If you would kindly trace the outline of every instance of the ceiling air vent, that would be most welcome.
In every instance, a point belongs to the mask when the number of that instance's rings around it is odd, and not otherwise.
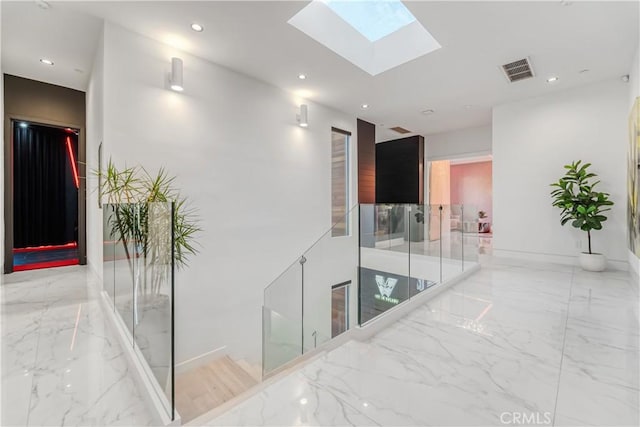
[[[393,127],[389,129],[392,130],[398,133],[403,134],[411,133],[412,132],[402,127],[396,126],[397,127]]]
[[[528,57],[520,60],[518,60],[501,66],[506,76],[510,82],[514,82],[519,81],[530,78],[534,76],[534,73],[529,59]]]

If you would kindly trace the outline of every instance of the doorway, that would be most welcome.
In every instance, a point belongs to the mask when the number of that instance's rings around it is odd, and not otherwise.
[[[429,162],[429,199],[431,205],[443,205],[442,225],[437,217],[439,213],[436,209],[432,210],[432,221],[434,225],[430,231],[430,240],[440,240],[440,231],[447,236],[456,231],[472,234],[477,234],[480,254],[492,254],[493,209],[492,186],[492,155],[483,156],[433,161]],[[463,205],[465,210],[460,209]]]
[[[80,177],[78,159],[79,137],[80,130],[68,127],[53,126],[21,120],[11,120],[12,181],[13,194],[12,207],[13,218],[12,229],[12,245],[13,271],[19,271],[79,264],[79,223]]]

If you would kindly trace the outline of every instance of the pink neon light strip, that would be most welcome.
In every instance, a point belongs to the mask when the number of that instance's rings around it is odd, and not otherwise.
[[[79,189],[79,178],[76,164],[75,159],[72,148],[71,143],[70,137],[66,137],[66,143],[70,161],[71,163],[73,174],[75,184],[77,189]]]

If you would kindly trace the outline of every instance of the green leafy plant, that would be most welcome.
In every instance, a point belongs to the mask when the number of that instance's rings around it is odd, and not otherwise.
[[[195,243],[196,234],[201,231],[196,211],[189,207],[187,200],[181,196],[174,186],[175,177],[169,176],[164,168],[160,168],[156,174],[151,175],[143,167],[127,167],[119,170],[110,159],[106,169],[102,174],[102,185],[100,189],[100,195],[113,210],[108,222],[109,232],[114,240],[121,241],[129,266],[130,272],[138,285],[138,277],[134,273],[141,268],[134,269],[134,264],[144,262],[144,272],[151,271],[149,278],[145,277],[144,286],[153,293],[158,291],[170,272],[171,256],[178,268],[186,267],[190,256],[194,255],[198,252]],[[174,202],[173,217],[168,202]],[[171,238],[173,237],[173,255],[171,248]],[[171,225],[173,219],[173,231]]]
[[[551,193],[553,200],[553,205],[561,210],[561,224],[564,225],[570,221],[572,226],[586,232],[588,237],[588,253],[592,255],[591,244],[591,230],[602,230],[602,223],[608,219],[603,213],[609,210],[614,203],[609,200],[610,194],[594,190],[600,181],[592,182],[597,175],[589,171],[590,163],[582,164],[581,159],[563,167],[567,170],[565,176],[550,185],[555,188]]]

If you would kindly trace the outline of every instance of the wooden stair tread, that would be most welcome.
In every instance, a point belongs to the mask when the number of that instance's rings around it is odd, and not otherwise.
[[[260,382],[262,377],[262,369],[261,367],[257,365],[253,365],[242,358],[241,360],[236,361],[236,362],[239,366],[253,377],[256,381]]]
[[[218,406],[258,384],[257,380],[240,365],[226,355],[207,364],[177,375],[175,379],[175,404],[184,424],[188,422]]]

